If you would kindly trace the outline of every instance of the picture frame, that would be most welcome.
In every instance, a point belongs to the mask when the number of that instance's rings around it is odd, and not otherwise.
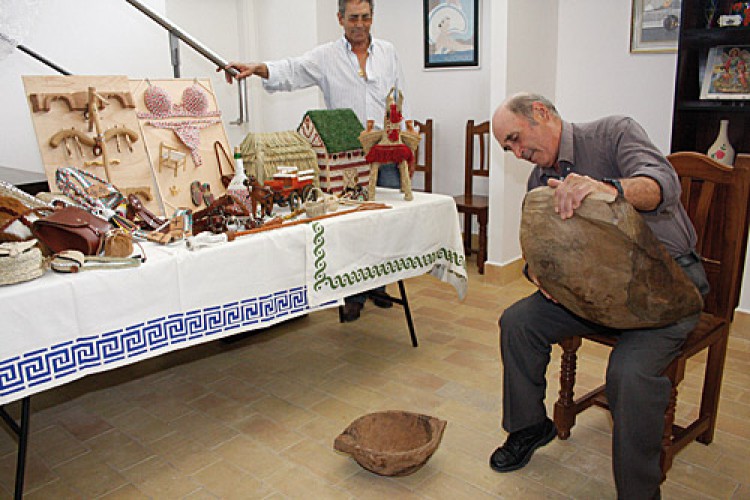
[[[424,69],[455,68],[479,68],[479,0],[423,0]]]
[[[682,0],[632,0],[630,53],[669,53],[677,51],[681,11]]]
[[[705,69],[703,73],[703,81],[701,87],[700,100],[750,100],[750,45],[737,46],[727,45],[713,47],[709,50]]]

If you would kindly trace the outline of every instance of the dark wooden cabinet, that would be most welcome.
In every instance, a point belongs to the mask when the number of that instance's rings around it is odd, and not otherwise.
[[[729,120],[729,139],[736,153],[750,153],[750,100],[700,100],[704,69],[710,48],[722,45],[750,46],[750,27],[727,27],[721,28],[714,24],[708,28],[706,8],[710,0],[682,0],[681,21],[676,74],[671,151],[695,151],[705,153],[713,143],[719,131],[719,121],[723,119]],[[727,0],[720,0],[715,20],[720,14],[729,13],[732,2]]]

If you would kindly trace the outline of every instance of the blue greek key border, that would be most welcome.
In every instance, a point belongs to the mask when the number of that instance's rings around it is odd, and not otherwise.
[[[196,344],[213,339],[215,335],[249,327],[257,327],[293,314],[310,310],[305,286],[277,292],[272,294],[157,318],[105,333],[83,337],[0,361],[0,397],[5,397],[55,381],[54,385],[61,385],[66,382],[59,380],[76,374],[75,379],[90,372],[99,372],[101,366],[129,359],[135,362],[142,358],[152,357],[155,351],[169,352],[176,349],[171,347],[185,342]]]

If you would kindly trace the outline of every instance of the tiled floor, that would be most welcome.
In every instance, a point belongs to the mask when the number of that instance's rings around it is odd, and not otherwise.
[[[459,302],[453,289],[428,276],[407,282],[421,347],[412,349],[401,309],[381,310],[368,303],[359,322],[341,325],[334,310],[319,312],[231,343],[214,342],[73,383],[31,398],[34,408],[26,484],[26,498],[425,498],[448,499],[509,498],[615,498],[610,466],[610,421],[607,412],[594,408],[583,414],[568,441],[556,440],[538,451],[528,466],[514,473],[496,474],[487,465],[488,456],[505,438],[499,427],[501,394],[496,321],[502,309],[533,289],[522,279],[503,287],[487,284],[470,261],[470,285],[467,300]],[[710,446],[693,443],[680,453],[662,489],[663,498],[750,498],[750,316],[737,317],[730,342],[716,439]],[[350,421],[363,414],[382,409],[402,409],[430,414],[449,421],[442,444],[426,466],[411,476],[387,479],[362,470],[352,459],[331,449],[334,438]],[[578,387],[593,387],[604,370],[606,351],[587,345],[581,355]],[[10,498],[15,464],[15,440],[0,431],[0,498]],[[701,364],[694,362],[682,387],[678,417],[695,411]],[[551,363],[548,409],[556,398],[558,357]]]

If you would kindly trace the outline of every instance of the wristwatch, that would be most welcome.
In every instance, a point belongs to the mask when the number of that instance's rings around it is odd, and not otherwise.
[[[602,182],[610,185],[616,188],[618,195],[619,196],[624,198],[624,190],[620,180],[612,178],[603,178]]]

